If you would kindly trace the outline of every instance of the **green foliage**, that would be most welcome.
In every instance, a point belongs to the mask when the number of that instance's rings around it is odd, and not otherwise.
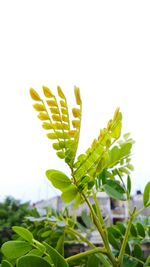
[[[28,202],[24,203],[22,203],[18,200],[15,199],[11,197],[7,197],[4,201],[0,203],[0,246],[5,242],[13,238],[13,235],[14,233],[12,229],[12,226],[17,225],[19,225],[23,223],[25,216],[28,216],[35,213],[33,209],[31,210]],[[1,252],[0,254],[0,259],[1,257]]]
[[[46,175],[48,179],[53,185],[55,188],[59,189],[63,192],[67,187],[71,185],[71,182],[69,178],[63,173],[59,171],[55,170],[47,170],[46,173]]]
[[[75,97],[77,107],[72,109],[72,113],[73,119],[70,120],[69,110],[66,97],[61,88],[57,86],[58,97],[59,101],[49,88],[43,86],[44,99],[33,89],[30,90],[31,97],[36,102],[33,106],[38,113],[38,117],[42,122],[43,128],[48,131],[47,136],[53,143],[53,147],[58,157],[66,162],[70,168],[70,175],[67,175],[60,171],[56,170],[50,170],[46,171],[46,176],[53,186],[61,191],[61,197],[64,202],[71,203],[75,208],[84,203],[89,207],[90,215],[83,212],[82,216],[83,226],[78,222],[75,216],[70,216],[66,209],[64,214],[51,213],[44,217],[28,217],[26,224],[27,229],[18,226],[12,228],[19,236],[18,240],[5,242],[2,247],[2,251],[5,257],[1,265],[21,267],[47,266],[56,267],[93,267],[118,267],[149,266],[149,258],[145,259],[142,249],[142,245],[146,242],[150,235],[150,228],[139,221],[134,221],[135,217],[139,215],[142,210],[150,205],[150,182],[146,185],[143,196],[143,208],[137,211],[136,207],[131,211],[130,206],[131,181],[130,174],[133,169],[131,162],[131,151],[134,142],[128,133],[121,138],[122,120],[122,115],[118,107],[112,118],[93,141],[90,147],[83,153],[77,156],[77,151],[81,126],[82,104],[79,88],[75,87]],[[102,191],[112,198],[121,201],[126,201],[128,205],[129,218],[125,224],[120,222],[115,225],[107,226],[103,217],[101,206],[97,198],[97,194]],[[73,243],[81,243],[88,244],[88,250],[75,255],[66,255],[65,245]],[[89,239],[90,231],[97,230],[102,241],[102,246],[98,247],[91,243]],[[85,232],[84,236],[81,231]]]
[[[149,181],[145,187],[144,193],[143,196],[143,203],[145,207],[148,207],[150,204],[150,183]]]
[[[13,265],[12,264],[5,260],[3,260],[1,266],[2,267],[13,267]]]
[[[17,261],[17,265],[15,266],[20,267],[38,267],[36,266],[43,267],[49,267],[53,266],[44,259],[38,256],[32,255],[27,255],[25,256],[24,256],[18,259],[20,260]]]

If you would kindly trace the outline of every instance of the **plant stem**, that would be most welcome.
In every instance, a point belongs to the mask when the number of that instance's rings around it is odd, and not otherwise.
[[[64,230],[68,233],[71,233],[79,237],[81,241],[82,241],[88,244],[89,247],[95,248],[95,246],[85,237],[77,231],[75,229],[67,228]]]
[[[94,248],[94,249],[83,252],[69,257],[65,259],[68,263],[72,261],[77,260],[81,258],[86,257],[92,254],[101,253],[106,253],[106,252],[105,248]],[[106,266],[111,266],[108,262],[109,265]]]
[[[104,222],[101,212],[102,211],[98,208],[100,207],[96,207],[99,209],[98,213],[100,217],[97,217],[97,216],[94,211],[93,206],[92,208],[91,204],[85,195],[82,192],[82,195],[90,210],[92,215],[93,221],[93,222],[97,228],[98,232],[99,230],[100,236],[101,236],[104,243],[105,247],[106,248],[108,257],[112,263],[114,267],[116,266],[116,260],[112,253],[111,249],[110,249],[107,233],[107,229],[105,227]]]
[[[118,258],[118,266],[122,266],[121,265],[123,258],[125,250],[128,240],[128,239],[130,232],[131,227],[133,219],[134,219],[135,215],[136,208],[134,208],[133,212],[132,212],[128,221],[128,222],[124,238],[122,244]]]
[[[136,217],[137,216],[148,207],[144,207],[144,205],[142,208],[136,211],[134,216]]]

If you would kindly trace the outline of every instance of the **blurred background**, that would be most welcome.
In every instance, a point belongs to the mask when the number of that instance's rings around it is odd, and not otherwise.
[[[57,85],[61,86],[68,99],[71,108],[74,103],[74,85],[80,86],[83,102],[83,117],[79,153],[85,151],[90,145],[94,137],[98,136],[100,128],[105,127],[107,121],[111,118],[116,107],[119,106],[123,114],[123,133],[130,132],[132,137],[136,142],[134,146],[133,157],[133,163],[135,170],[132,175],[133,195],[137,189],[143,191],[145,185],[150,179],[149,155],[150,143],[150,99],[149,95],[150,87],[150,1],[105,1],[91,0],[74,1],[66,0],[60,1],[42,0],[10,1],[0,1],[0,112],[1,116],[0,139],[0,199],[10,195],[22,200],[34,202],[52,197],[59,193],[47,181],[45,177],[45,171],[52,168],[61,170],[69,174],[63,161],[57,158],[51,147],[51,142],[47,139],[35,112],[32,107],[32,101],[29,95],[29,88],[33,87],[40,93],[43,85],[49,86],[55,94]]]

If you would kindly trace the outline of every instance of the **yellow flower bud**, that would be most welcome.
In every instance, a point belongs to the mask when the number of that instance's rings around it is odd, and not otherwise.
[[[46,97],[49,98],[53,97],[53,95],[51,91],[48,87],[44,86],[43,87],[43,92]]]
[[[77,87],[75,87],[74,90],[76,101],[77,105],[81,105],[82,103],[81,97],[80,94],[80,89]]]
[[[32,88],[31,87],[30,92],[31,98],[36,101],[41,101],[41,99],[37,92]]]
[[[65,96],[61,88],[59,87],[61,86],[57,86],[57,89],[59,97],[62,97],[60,98],[65,99]]]

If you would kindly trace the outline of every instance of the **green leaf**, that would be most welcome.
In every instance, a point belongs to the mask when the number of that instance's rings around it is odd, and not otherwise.
[[[44,243],[44,244],[46,248],[47,252],[50,256],[55,266],[56,267],[61,267],[59,266],[64,267],[69,267],[69,266],[68,264],[62,256],[62,255],[59,254],[57,250],[50,246],[45,242]]]
[[[118,239],[123,235],[121,234],[120,230],[116,229],[118,228],[114,226],[110,226],[112,227],[108,227],[108,233],[109,231],[112,235],[113,234],[114,237]]]
[[[113,234],[109,232],[108,233],[108,239],[110,244],[117,250],[121,249],[119,247],[119,245],[118,240],[116,240]]]
[[[146,267],[150,266],[150,255],[149,255],[144,265],[144,267]]]
[[[129,243],[126,244],[125,252],[129,255],[130,255],[131,251]]]
[[[81,214],[82,221],[83,221],[87,228],[90,229],[92,227],[92,223],[91,216],[90,217],[89,212],[88,214],[86,210],[83,210]]]
[[[88,257],[87,267],[93,267],[94,266],[95,267],[99,267],[99,261],[98,257],[95,256],[97,255],[92,255]]]
[[[142,249],[141,249],[140,245],[136,244],[134,245],[134,249],[133,253],[134,251],[134,256],[139,259],[142,259],[143,255]]]
[[[34,239],[34,244],[35,244],[37,249],[41,252],[44,253],[46,250],[45,246],[40,242],[39,241]]]
[[[148,207],[150,204],[150,183],[149,181],[145,187],[143,195],[143,203],[145,207]]]
[[[127,256],[124,256],[122,265],[120,266],[123,267],[133,267],[137,266],[137,261],[135,261],[131,259]]]
[[[138,233],[141,237],[145,238],[145,230],[142,224],[138,222],[137,221],[136,226]]]
[[[109,167],[113,167],[118,161],[120,158],[120,150],[118,146],[114,146],[109,152]]]
[[[120,147],[116,146],[113,147],[109,152],[109,167],[111,167],[115,166],[118,162],[127,157],[131,154],[130,153],[132,146],[132,142],[128,142],[130,141],[126,142],[122,144],[121,145]]]
[[[2,246],[1,250],[5,257],[9,259],[15,259],[22,256],[27,253],[32,249],[32,246],[28,243],[24,241],[9,241],[5,243]]]
[[[29,230],[22,227],[17,226],[13,226],[15,227],[12,227],[13,231],[15,232],[24,239],[29,242],[32,243],[34,238],[32,234]]]
[[[43,252],[42,252],[37,249],[33,249],[27,254],[30,254],[38,256],[43,256]]]
[[[120,185],[119,181],[108,179],[106,183],[111,187],[120,193],[124,194],[125,192],[124,187],[123,189],[122,185]]]
[[[78,194],[78,191],[75,185],[72,184],[68,186],[66,190],[63,190],[63,192],[61,196],[62,200],[67,203],[70,202],[76,198]]]
[[[48,179],[53,185],[56,188],[62,191],[62,192],[67,188],[68,188],[69,185],[71,185],[71,181],[63,172],[56,170],[47,170],[46,173],[46,175]]]
[[[127,181],[127,189],[130,196],[131,190],[131,179],[129,175],[128,174]]]
[[[63,257],[64,255],[64,234],[60,236],[57,242],[56,249]]]
[[[115,188],[113,188],[107,184],[105,184],[104,186],[103,184],[104,191],[112,198],[119,200],[125,201],[126,199],[126,198],[123,193],[118,192]]]
[[[17,262],[17,267],[51,267],[52,265],[42,258],[38,256],[32,255],[28,255],[21,257]]]
[[[122,234],[123,236],[125,234],[126,230],[126,228],[123,223],[119,222],[118,221],[116,225],[117,227],[120,231]]]
[[[1,266],[2,267],[13,267],[13,265],[9,262],[7,260],[3,260]]]
[[[137,231],[134,225],[135,224],[132,224],[130,230],[132,236],[137,237]]]
[[[134,141],[129,142],[128,140],[127,142],[122,144],[121,147],[120,153],[120,157],[123,158],[129,155],[130,155],[131,150],[133,142]]]

